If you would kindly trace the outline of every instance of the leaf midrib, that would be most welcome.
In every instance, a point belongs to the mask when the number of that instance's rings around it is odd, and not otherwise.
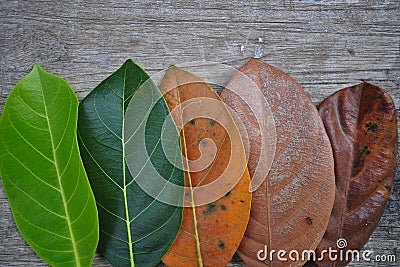
[[[267,244],[269,248],[272,248],[272,242],[271,223],[271,213],[270,209],[271,203],[269,193],[269,173],[266,178],[265,185],[266,185],[265,189],[266,195],[267,217],[267,220],[268,238],[268,244]],[[260,62],[256,60],[256,68],[257,68],[256,72],[257,78],[256,82],[259,89],[262,94],[261,73],[260,75],[261,69],[261,68],[258,63]],[[273,110],[271,115],[275,116],[275,112]],[[278,103],[280,104],[277,104],[277,110],[280,105],[282,103]]]
[[[73,233],[71,221],[69,213],[67,207],[67,200],[62,186],[61,181],[60,171],[58,165],[58,161],[56,153],[54,139],[51,128],[49,118],[46,101],[44,95],[44,93],[42,85],[42,81],[39,68],[37,69],[39,80],[41,94],[44,105],[45,114],[46,120],[46,122],[48,126],[50,138],[52,146],[52,152],[54,160],[54,164],[56,171],[57,175],[57,179],[59,186],[63,204],[64,209],[66,216],[66,220],[71,238],[71,240],[74,256],[77,267],[81,266],[79,259],[79,253],[77,248],[76,245],[75,237]],[[62,139],[59,141],[62,142]],[[72,104],[70,101],[70,105]]]
[[[348,196],[350,188],[351,181],[352,179],[351,174],[353,170],[353,166],[351,166],[350,170],[349,168],[350,173],[350,177],[346,177],[346,187],[344,193],[343,191],[344,199],[343,204],[341,208],[340,217],[340,222],[337,235],[337,240],[345,235],[344,234],[343,232],[345,220],[347,219],[347,216],[346,211],[347,213]],[[354,146],[355,143],[359,136],[357,135],[356,130],[358,126],[358,122],[360,117],[360,110],[362,94],[362,88],[361,87],[361,91],[358,96],[357,94],[358,100],[357,98],[357,103],[355,106],[357,109],[357,116],[355,120],[356,123],[355,123],[351,133],[355,135],[352,143],[351,144],[350,142],[351,148],[349,156],[349,162],[353,163],[355,159]],[[338,123],[340,123],[341,129],[343,128],[340,120]],[[348,138],[347,133],[346,136],[347,140]]]
[[[124,122],[125,118],[125,92],[127,71],[127,67],[126,65],[124,72],[123,82],[124,86],[122,93],[123,98],[122,101],[122,130],[121,134],[122,154],[122,162],[123,182],[123,186],[124,184],[123,191],[125,211],[126,223],[128,239],[129,255],[131,267],[135,266],[134,260],[133,247],[131,232],[131,225],[130,227],[131,222],[129,214],[129,212],[127,194],[127,188],[129,185],[126,181],[126,173],[125,150],[125,131],[124,126],[125,126]]]
[[[194,202],[194,191],[192,183],[191,174],[189,169],[188,152],[186,141],[186,137],[184,127],[185,129],[185,125],[183,123],[183,112],[182,108],[180,95],[179,84],[176,78],[176,73],[174,76],[176,85],[177,95],[178,104],[181,124],[182,138],[183,139],[186,164],[186,167],[188,170],[184,172],[187,173],[189,182],[191,197],[191,207],[193,215],[194,233],[195,231],[194,236],[196,244],[196,249],[198,260],[199,267],[203,267],[203,262],[201,252],[201,244],[199,238],[198,228],[197,224],[198,224],[196,212],[196,206]]]

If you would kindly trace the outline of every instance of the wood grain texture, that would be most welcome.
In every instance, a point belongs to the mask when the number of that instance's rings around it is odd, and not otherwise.
[[[66,1],[59,3],[48,1],[14,1],[2,0],[0,4],[0,85],[1,89],[0,106],[2,111],[7,96],[19,79],[28,73],[34,63],[40,63],[43,68],[64,78],[70,83],[81,99],[102,80],[117,69],[128,58],[132,58],[152,74],[173,64],[203,60],[225,63],[235,67],[242,66],[252,55],[260,37],[264,42],[258,44],[264,51],[263,60],[289,74],[298,81],[316,104],[337,90],[367,80],[385,89],[393,98],[398,109],[400,105],[400,6],[399,0],[350,0],[328,1],[317,0],[245,1],[154,1],[150,3],[143,1],[109,1],[108,5],[92,1]],[[364,248],[373,250],[378,254],[396,254],[397,263],[351,263],[350,266],[398,266],[400,259],[400,211],[400,173],[397,169],[392,195],[378,227]],[[0,192],[0,266],[46,266],[25,243],[16,228],[2,186]],[[93,266],[110,266],[102,259],[97,256]],[[228,266],[245,266],[236,256]],[[227,81],[230,77],[221,77],[221,81]]]

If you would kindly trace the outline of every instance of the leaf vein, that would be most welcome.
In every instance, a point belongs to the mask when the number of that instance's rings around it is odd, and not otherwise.
[[[78,179],[75,184],[75,187],[73,191],[69,197],[68,196],[67,202],[67,206],[69,202],[73,197],[74,196],[79,184],[81,177],[81,167],[78,167],[78,176],[77,174]]]
[[[61,218],[66,219],[66,217],[50,210],[45,206],[41,203],[33,198],[31,195],[26,192],[21,188],[10,180],[9,181],[13,186],[24,194],[30,199],[34,202],[40,207],[45,210],[54,215]]]
[[[98,163],[85,144],[80,134],[79,129],[78,130],[78,134],[77,134],[84,148],[93,161],[97,166],[102,173],[113,183],[122,191],[123,189],[119,184],[114,181],[102,167]]]
[[[126,244],[128,244],[128,243],[127,241],[117,237],[107,232],[102,229],[100,229],[100,231],[108,236],[117,240]],[[118,254],[114,254],[112,255],[116,255]],[[127,260],[129,260],[128,258]]]
[[[82,215],[86,209],[88,205],[90,199],[88,190],[87,192],[86,199],[84,207],[81,209],[80,214],[71,222],[71,226],[72,225],[81,218]]]
[[[173,215],[178,211],[180,210],[176,207],[174,213],[172,213],[170,217],[160,226],[154,230],[142,237],[132,242],[132,244],[134,244],[152,235],[161,229],[170,222],[173,217],[174,217]]]
[[[117,215],[102,205],[101,203],[97,202],[97,205],[105,211],[111,215],[125,222],[126,220],[126,219],[121,217],[118,215]]]
[[[19,216],[22,219],[27,223],[33,227],[38,229],[47,233],[64,239],[71,240],[71,238],[67,237],[51,231],[41,227],[37,225],[32,223],[28,220],[17,210],[16,211],[16,212]]]
[[[30,105],[29,106],[27,102],[25,102],[25,101],[22,97],[22,96],[19,90],[18,91],[19,98],[22,104],[24,105],[35,114],[42,118],[46,119],[46,118],[45,114],[42,114],[33,109]]]
[[[59,192],[61,191],[59,189],[55,187],[43,180],[38,176],[34,173],[24,164],[16,157],[11,153],[7,146],[4,146],[10,156],[12,157],[24,168],[34,177],[39,181],[45,184],[51,188]]]
[[[69,127],[68,128],[70,120],[72,111],[72,105],[71,94],[67,94],[69,95],[69,109],[67,123],[66,121],[65,126],[62,137],[61,136],[60,140],[57,145],[56,145],[54,150],[57,151],[63,140],[65,138],[66,132]]]
[[[14,125],[9,116],[8,115],[8,119],[9,121],[11,126],[15,131],[23,140],[26,144],[27,144],[34,150],[39,154],[45,159],[53,164],[55,163],[55,162],[47,157],[41,152],[36,148],[27,140],[25,138]]]
[[[96,105],[96,101],[97,91],[96,94],[94,98],[94,102],[93,105],[95,113],[101,123],[107,130],[121,141],[122,141],[122,138],[110,128],[108,126],[103,120],[98,112]]]

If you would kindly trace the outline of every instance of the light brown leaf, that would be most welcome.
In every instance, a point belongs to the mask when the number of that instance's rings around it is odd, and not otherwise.
[[[264,181],[253,193],[250,221],[243,240],[239,248],[238,253],[248,266],[300,266],[307,260],[302,258],[302,251],[315,249],[320,240],[327,226],[334,199],[334,180],[333,157],[329,141],[318,113],[312,102],[300,86],[293,78],[281,71],[259,60],[252,59],[239,70],[250,78],[258,87],[271,109],[276,128],[276,150],[271,168]],[[244,124],[250,140],[249,159],[248,165],[250,174],[253,175],[257,166],[261,164],[266,164],[265,159],[259,157],[258,147],[263,134],[268,135],[256,121],[254,114],[251,110],[254,105],[252,101],[246,103],[234,93],[244,90],[240,75],[236,73],[221,94],[221,98],[233,109]],[[278,260],[276,251],[285,250],[287,261]],[[299,260],[291,260],[288,255],[293,249],[299,252]],[[261,251],[265,250],[266,245],[268,250],[267,258],[264,262],[258,259],[258,255],[265,256]],[[271,250],[275,250],[272,263],[268,258]],[[292,258],[296,258],[296,254],[292,254]],[[259,101],[258,97],[252,100]]]
[[[246,165],[245,153],[239,132],[226,107],[212,88],[196,76],[177,67],[170,67],[161,82],[160,89],[163,93],[174,120],[181,133],[181,143],[184,162],[186,183],[185,204],[182,227],[174,243],[168,253],[164,256],[163,261],[166,265],[173,267],[186,266],[196,266],[225,267],[235,252],[240,243],[247,225],[250,211],[251,194],[249,190],[250,180]]]

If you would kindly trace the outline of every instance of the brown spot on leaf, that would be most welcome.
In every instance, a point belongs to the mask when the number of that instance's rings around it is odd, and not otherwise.
[[[374,122],[366,122],[364,126],[366,130],[366,133],[373,132],[375,133],[378,132],[379,128],[379,125]]]
[[[206,215],[210,214],[216,211],[216,205],[211,203],[212,204],[208,204],[207,209],[208,210],[203,211],[203,214]]]
[[[361,155],[370,155],[371,153],[371,152],[368,146],[363,146],[360,151]]]
[[[205,147],[205,146],[209,145],[208,144],[207,140],[203,139],[200,141],[200,144]]]
[[[225,247],[225,243],[223,241],[219,240],[218,243],[219,248],[224,249]]]

